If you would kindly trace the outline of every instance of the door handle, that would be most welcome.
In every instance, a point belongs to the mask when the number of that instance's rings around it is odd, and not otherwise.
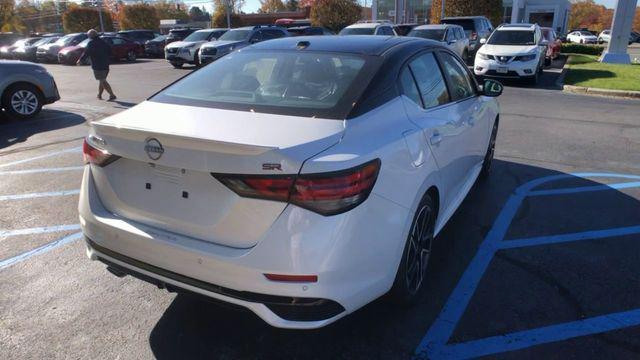
[[[441,135],[437,132],[436,132],[431,136],[430,140],[430,143],[433,145],[438,145],[443,139]]]

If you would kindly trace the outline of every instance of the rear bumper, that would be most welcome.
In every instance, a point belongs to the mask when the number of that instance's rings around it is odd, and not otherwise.
[[[308,329],[323,327],[337,320],[387,292],[393,283],[406,236],[408,210],[373,193],[361,206],[343,214],[327,218],[293,206],[288,206],[256,246],[246,249],[227,247],[165,231],[113,215],[104,208],[95,188],[91,173],[91,167],[87,166],[83,178],[79,207],[80,221],[84,235],[89,240],[87,253],[90,258],[119,266],[125,272],[161,286],[182,289],[250,309],[270,325],[281,328]],[[265,278],[264,273],[318,275],[318,281],[310,283],[291,283],[271,281]]]

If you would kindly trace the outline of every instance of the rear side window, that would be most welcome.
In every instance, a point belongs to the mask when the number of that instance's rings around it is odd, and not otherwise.
[[[409,66],[415,78],[421,98],[425,108],[435,107],[449,102],[449,97],[444,79],[438,65],[433,53],[426,53],[421,55],[410,63]]]
[[[332,118],[344,118],[361,91],[366,74],[361,76],[366,62],[364,57],[353,55],[291,51],[245,51],[228,55],[177,82],[153,97],[152,101],[198,106],[282,114],[294,114]]]
[[[400,85],[402,89],[403,94],[409,98],[418,105],[422,107],[422,102],[416,84],[409,68],[407,66],[402,72],[400,78]]]
[[[451,96],[453,101],[464,99],[475,95],[475,89],[467,70],[461,63],[448,53],[440,53],[440,57],[442,61],[443,70],[448,80]]]

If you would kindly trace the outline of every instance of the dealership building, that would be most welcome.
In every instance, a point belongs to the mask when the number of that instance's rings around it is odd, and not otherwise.
[[[503,0],[502,19],[503,23],[519,22],[524,23],[537,23],[541,26],[546,27],[550,27],[559,32],[566,32],[570,8],[571,4],[569,0]],[[373,0],[372,8],[375,15],[374,20],[389,20],[396,23],[417,23],[422,24],[427,23],[430,17],[431,11],[441,11],[441,9],[432,8],[432,0]]]

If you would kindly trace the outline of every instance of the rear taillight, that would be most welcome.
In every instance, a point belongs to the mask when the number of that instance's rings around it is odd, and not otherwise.
[[[470,40],[477,40],[477,33],[475,32],[471,32]]]
[[[98,166],[103,167],[111,163],[119,158],[118,156],[111,154],[105,150],[98,148],[94,146],[85,138],[83,144],[83,158],[85,165],[90,163]]]
[[[211,174],[217,179],[240,196],[286,202],[302,207],[326,216],[339,214],[354,208],[366,200],[375,184],[380,167],[380,160],[376,159],[354,168],[336,172],[326,173],[276,176]]]

